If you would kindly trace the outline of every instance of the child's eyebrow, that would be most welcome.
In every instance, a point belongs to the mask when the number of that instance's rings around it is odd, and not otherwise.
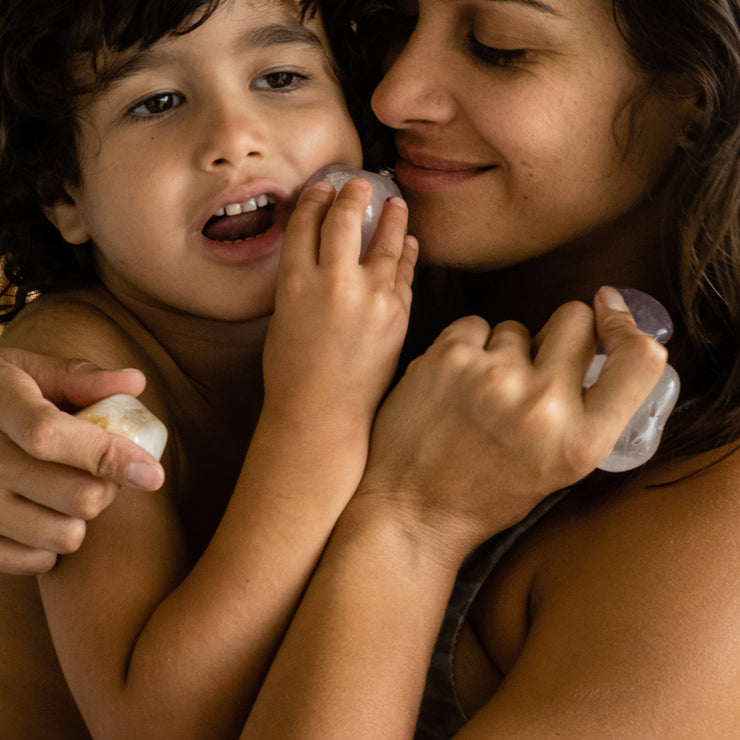
[[[250,29],[235,39],[235,51],[253,48],[265,48],[292,45],[303,46],[319,52],[324,56],[328,55],[319,37],[304,25],[297,24],[272,24]],[[159,45],[110,62],[101,74],[103,90],[107,90],[123,79],[176,60],[176,55]]]
[[[272,24],[266,26],[250,29],[237,40],[238,47],[251,47],[264,48],[272,46],[289,45],[301,45],[316,48],[324,53],[324,47],[318,36],[305,26],[298,24]]]

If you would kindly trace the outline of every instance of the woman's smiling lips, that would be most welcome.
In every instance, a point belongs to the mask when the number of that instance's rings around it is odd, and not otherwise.
[[[469,162],[444,159],[437,156],[428,155],[420,151],[410,150],[399,147],[396,165],[396,177],[400,186],[414,191],[425,192],[437,192],[475,177],[484,172],[494,169],[494,166],[483,166]]]

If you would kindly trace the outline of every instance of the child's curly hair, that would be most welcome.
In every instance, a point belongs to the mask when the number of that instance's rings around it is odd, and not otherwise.
[[[79,134],[78,110],[81,97],[104,88],[110,70],[100,63],[103,51],[143,50],[167,36],[185,34],[202,24],[223,4],[224,0],[87,0],[0,0],[0,238],[0,261],[6,278],[0,292],[0,324],[11,320],[36,293],[83,286],[97,280],[89,245],[67,245],[41,209],[64,195],[64,184],[80,185],[80,174],[77,142]],[[364,54],[365,43],[358,44],[357,5],[368,19],[366,35],[374,33],[385,6],[377,2],[361,3],[344,0],[296,0],[303,18],[320,12],[335,55],[336,66],[367,153],[367,167],[379,167],[382,157],[381,137],[369,107],[370,94],[379,69],[379,59],[372,60]],[[84,86],[74,77],[74,63],[79,59],[88,60],[94,72],[94,82]]]

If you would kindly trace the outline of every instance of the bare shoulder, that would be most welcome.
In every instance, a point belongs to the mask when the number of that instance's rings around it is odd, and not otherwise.
[[[499,727],[517,738],[514,726],[495,722],[531,719],[530,731],[579,731],[569,736],[612,736],[731,737],[740,732],[740,706],[737,702],[740,659],[740,451],[731,446],[647,470],[614,492],[568,497],[523,538],[487,581],[470,616],[474,630],[491,660],[507,679],[494,691],[485,708],[491,727]]]
[[[119,366],[144,359],[131,330],[136,325],[129,313],[100,286],[92,286],[88,288],[44,295],[27,305],[16,318],[4,328],[0,340],[1,344],[64,357],[84,357],[104,366]]]

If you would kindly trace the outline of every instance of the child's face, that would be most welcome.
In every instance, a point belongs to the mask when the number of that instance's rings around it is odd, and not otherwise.
[[[235,0],[224,5],[210,20],[187,35],[166,39],[132,59],[125,72],[103,93],[88,101],[82,115],[81,187],[68,189],[72,202],[55,204],[49,215],[70,243],[94,240],[101,277],[112,290],[130,300],[164,305],[203,316],[235,320],[266,314],[272,309],[279,252],[286,222],[303,183],[317,168],[332,162],[361,166],[361,145],[328,60],[328,47],[318,19],[299,24],[292,1]],[[220,216],[238,210],[243,203],[244,214]]]

